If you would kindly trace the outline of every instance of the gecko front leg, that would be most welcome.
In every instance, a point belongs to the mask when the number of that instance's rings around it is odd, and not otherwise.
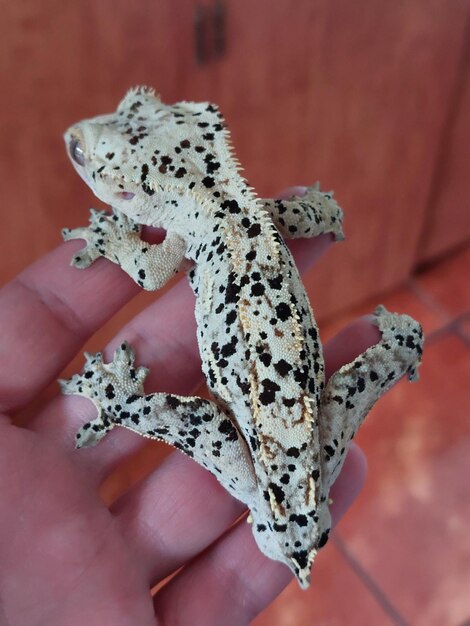
[[[302,196],[293,196],[288,199],[262,199],[263,206],[269,213],[276,226],[284,238],[308,238],[331,232],[337,241],[344,239],[342,228],[342,222],[343,214],[342,210],[333,198],[333,192],[321,192],[318,182],[313,185],[307,188],[306,193]]]
[[[61,383],[63,394],[81,395],[91,399],[98,411],[98,417],[85,424],[76,435],[76,445],[80,448],[94,445],[116,426],[124,427],[148,438],[161,440],[177,448],[214,474],[221,484],[237,498],[249,506],[255,501],[256,482],[250,454],[245,442],[230,417],[214,402],[197,397],[186,397],[163,393],[145,394],[143,384],[149,369],[134,366],[134,352],[126,342],[116,350],[112,363],[104,363],[101,354],[86,355],[86,363],[82,372]]]
[[[73,229],[63,229],[62,233],[64,240],[77,239],[84,239],[87,245],[72,258],[72,265],[79,268],[86,268],[101,256],[106,258],[117,264],[143,288],[147,290],[156,290],[162,287],[178,270],[183,262],[186,250],[186,245],[183,239],[174,233],[168,232],[163,242],[159,244],[149,244],[140,238],[141,226],[132,220],[123,213],[114,209],[112,214],[90,209],[90,226]]]

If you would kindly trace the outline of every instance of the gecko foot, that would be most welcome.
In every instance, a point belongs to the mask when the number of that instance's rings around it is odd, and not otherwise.
[[[97,418],[85,424],[78,432],[76,436],[76,446],[81,447],[95,445],[108,431],[121,422],[123,417],[128,417],[128,406],[144,394],[143,384],[148,372],[148,368],[142,367],[134,367],[134,352],[127,342],[123,342],[115,352],[113,360],[109,363],[104,363],[102,353],[90,354],[85,353],[86,362],[82,372],[74,375],[69,380],[59,380],[62,393],[69,395],[81,395],[91,400],[97,408],[98,414]]]
[[[89,226],[72,229],[63,228],[62,233],[63,239],[67,241],[73,239],[82,239],[86,240],[86,246],[79,250],[72,259],[71,265],[81,269],[87,268],[97,259],[102,256],[118,258],[112,252],[113,248],[122,247],[129,238],[140,234],[140,226],[122,213],[114,210],[112,214],[90,208],[90,215]]]
[[[397,344],[409,361],[409,365],[406,373],[410,381],[415,381],[419,379],[418,369],[421,363],[421,359],[423,350],[423,334],[421,326],[416,320],[405,314],[400,314],[389,312],[383,305],[379,305],[374,312],[374,322],[377,326],[382,334],[385,349],[389,350],[391,345]]]

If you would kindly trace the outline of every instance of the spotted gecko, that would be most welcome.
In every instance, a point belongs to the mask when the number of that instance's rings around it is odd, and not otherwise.
[[[112,206],[112,213],[92,210],[89,227],[63,230],[64,239],[84,239],[87,245],[72,259],[72,265],[83,269],[102,256],[117,264],[145,290],[159,290],[189,259],[193,263],[187,274],[196,297],[195,312],[202,368],[213,399],[144,392],[143,385],[148,369],[134,366],[134,352],[126,342],[117,349],[112,362],[104,363],[101,354],[88,355],[83,371],[62,383],[63,393],[84,395],[95,403],[99,415],[76,434],[77,447],[94,445],[117,425],[173,445],[213,473],[226,489],[249,508],[254,537],[264,555],[287,564],[303,589],[309,585],[311,567],[318,550],[326,543],[330,529],[329,491],[343,464],[349,444],[374,402],[405,373],[414,380],[422,351],[422,329],[412,318],[377,308],[374,318],[382,340],[333,374],[326,385],[321,344],[309,301],[284,238],[313,237],[327,232],[342,240],[342,212],[331,193],[322,192],[317,184],[307,189],[306,195],[285,200],[259,199],[242,177],[222,115],[214,104],[186,102],[165,105],[148,86],[130,89],[115,112],[79,122],[66,131],[65,142],[73,166],[99,199]],[[167,230],[163,243],[150,245],[140,238],[142,224]]]

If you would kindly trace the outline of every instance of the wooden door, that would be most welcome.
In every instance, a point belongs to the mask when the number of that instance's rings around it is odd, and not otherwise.
[[[47,0],[41,3],[15,3],[11,0],[3,8],[4,37],[0,72],[3,96],[0,106],[0,165],[3,227],[0,231],[1,281],[6,279],[60,241],[60,228],[85,223],[87,206],[99,204],[68,165],[60,134],[74,120],[112,110],[130,84],[153,84],[165,100],[206,99],[219,102],[232,130],[233,140],[248,179],[262,195],[271,195],[291,184],[309,184],[319,178],[326,189],[333,188],[346,213],[346,242],[338,245],[307,279],[316,313],[322,318],[402,282],[413,268],[424,226],[435,167],[459,75],[457,70],[462,51],[466,4],[444,0],[415,0],[382,4],[369,0],[303,0],[294,4],[288,0],[190,0],[128,3],[124,0],[72,3]],[[196,54],[198,37],[207,48],[203,62]],[[214,41],[222,37],[222,49],[214,54]]]
[[[333,188],[346,213],[346,241],[336,246],[306,280],[316,314],[320,319],[394,287],[408,278],[416,262],[438,159],[457,85],[461,77],[458,71],[463,48],[467,4],[442,0],[414,0],[407,2],[376,2],[372,0],[315,0],[293,3],[288,0],[226,1],[226,50],[224,58],[214,65],[206,80],[192,86],[198,97],[218,100],[231,126],[235,146],[249,180],[261,194],[270,195],[291,184],[309,184],[319,179],[327,190]]]

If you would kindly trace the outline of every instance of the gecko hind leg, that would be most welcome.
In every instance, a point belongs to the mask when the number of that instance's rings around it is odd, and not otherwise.
[[[372,346],[350,363],[342,367],[332,375],[323,393],[320,408],[320,439],[322,443],[321,458],[321,469],[323,496],[327,498],[330,487],[338,475],[344,462],[349,443],[376,401],[406,373],[411,381],[417,379],[417,369],[421,360],[423,341],[422,329],[418,322],[406,315],[392,313],[380,305],[374,313],[374,322],[380,330],[382,337],[378,343]]]
[[[133,350],[125,341],[116,351],[112,362],[104,363],[101,354],[87,355],[84,370],[67,381],[61,381],[62,393],[82,395],[90,399],[98,410],[98,417],[85,424],[76,435],[77,448],[95,445],[115,426],[122,426],[147,438],[161,440],[177,448],[214,474],[221,484],[240,500],[250,505],[253,500],[256,489],[256,483],[250,454],[245,441],[229,416],[215,402],[197,397],[187,397],[163,393],[145,394],[143,384],[148,372],[146,367],[135,367]]]

